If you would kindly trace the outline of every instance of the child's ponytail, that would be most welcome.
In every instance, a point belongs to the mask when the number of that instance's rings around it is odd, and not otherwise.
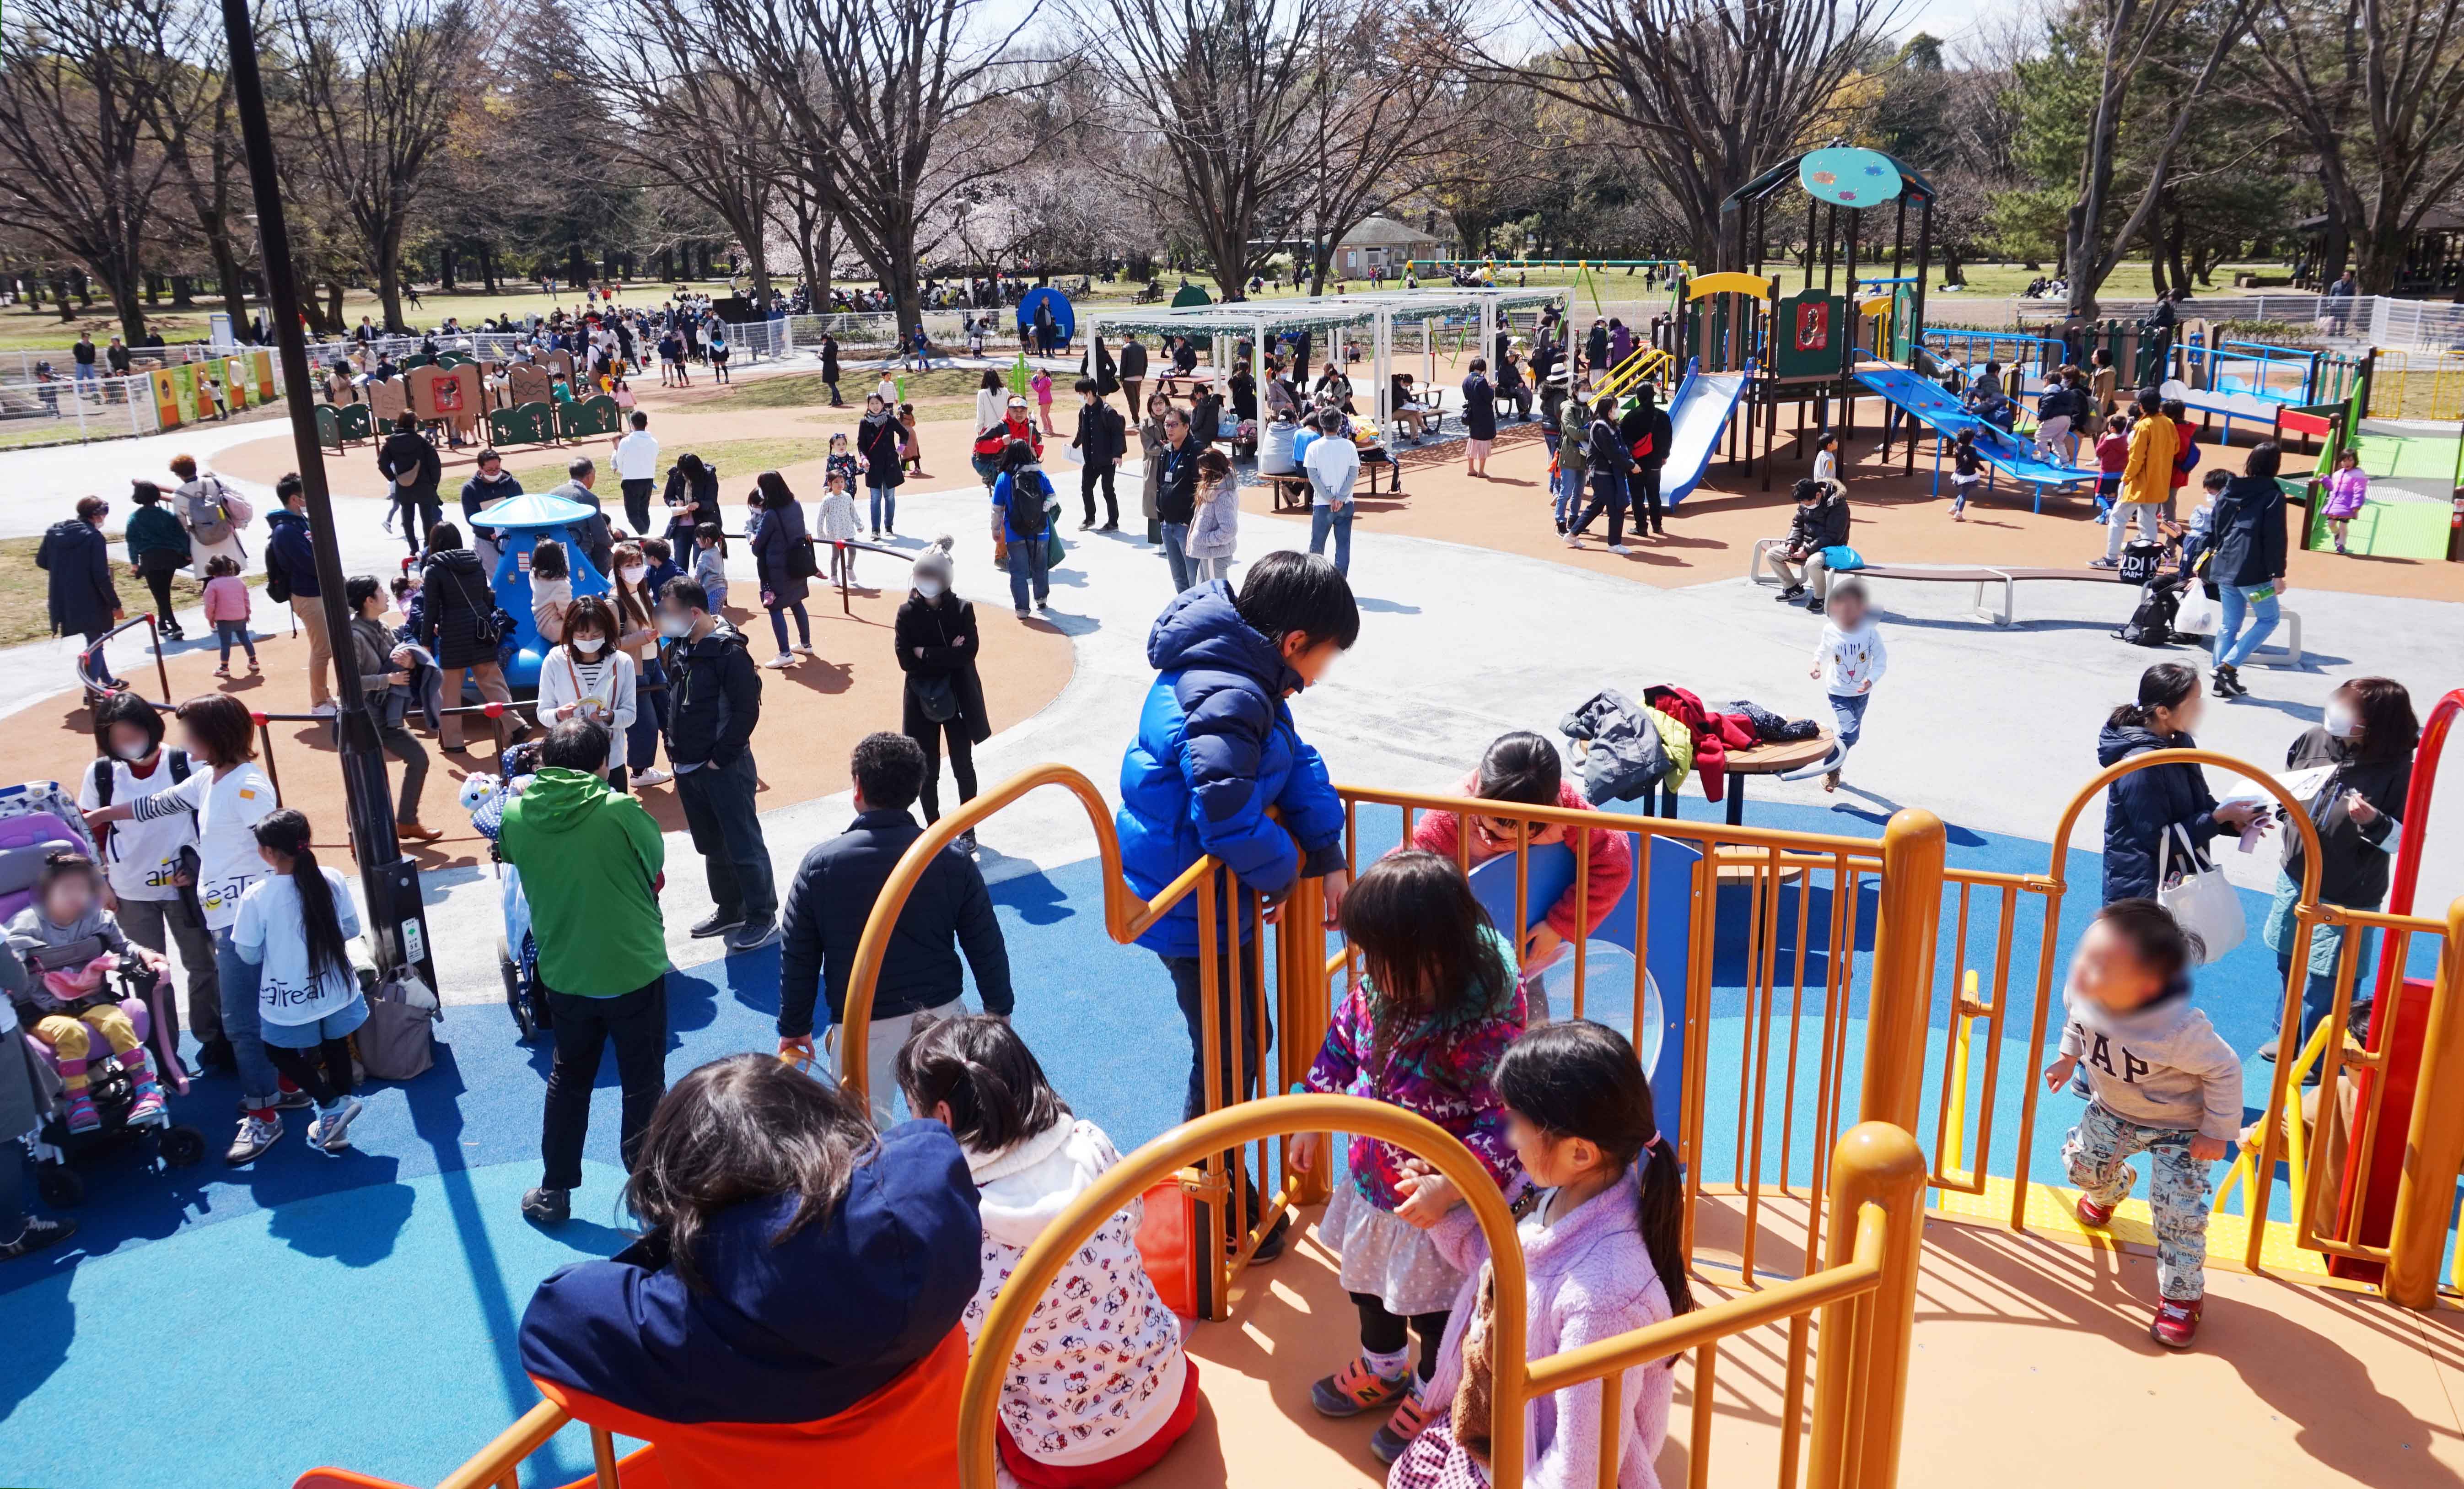
[[[1586,1019],[1548,1024],[1522,1036],[1503,1056],[1494,1080],[1499,1096],[1516,1114],[1556,1138],[1583,1138],[1621,1172],[1638,1165],[1638,1228],[1675,1316],[1693,1309],[1683,1243],[1684,1188],[1673,1142],[1660,1130],[1649,1085],[1632,1043],[1616,1031]]]
[[[349,973],[347,945],[332,889],[312,851],[310,822],[299,811],[284,808],[270,813],[253,827],[258,845],[291,860],[290,875],[299,900],[312,978],[319,982],[335,971]]]

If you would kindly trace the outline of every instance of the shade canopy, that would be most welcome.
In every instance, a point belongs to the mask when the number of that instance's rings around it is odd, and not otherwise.
[[[588,521],[598,514],[583,503],[548,493],[524,493],[485,510],[477,521],[479,524],[494,529],[517,529],[559,528]]]

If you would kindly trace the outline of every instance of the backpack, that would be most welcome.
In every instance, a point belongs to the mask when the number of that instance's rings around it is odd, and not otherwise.
[[[2120,561],[2119,572],[2123,582],[2137,585],[2145,585],[2156,575],[2164,549],[2160,544],[2144,539],[2136,539],[2126,544]]]
[[[2130,619],[2115,633],[2116,637],[2133,645],[2151,647],[2168,646],[2177,639],[2172,627],[2180,608],[2183,588],[2179,583],[2160,582],[2147,585]]]
[[[1044,534],[1045,523],[1045,497],[1051,491],[1048,484],[1039,474],[1035,489],[1026,489],[1021,474],[1013,477],[1013,486],[1007,520],[1010,530],[1023,539],[1038,539]]]
[[[116,789],[116,775],[112,768],[116,762],[111,759],[98,759],[94,764],[91,780],[98,807],[112,806]],[[165,752],[170,783],[174,787],[184,783],[192,772],[192,762],[185,750],[175,747],[167,747]]]
[[[245,523],[253,514],[216,478],[209,476],[200,491],[188,503],[187,514],[191,535],[195,541],[209,546],[218,545],[231,539],[235,527]]]
[[[2197,467],[2201,457],[2200,450],[2195,440],[2184,441],[2174,459],[2173,468],[2176,473],[2186,475]]]

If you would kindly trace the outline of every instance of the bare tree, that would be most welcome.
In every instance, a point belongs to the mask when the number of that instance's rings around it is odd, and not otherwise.
[[[196,56],[206,12],[180,0],[22,0],[9,8],[0,37],[0,227],[11,229],[64,261],[80,264],[109,291],[126,339],[142,340],[145,323],[141,299],[148,219],[170,168],[149,127],[149,117],[172,109],[179,95],[181,67],[172,59]]]
[[[354,229],[381,300],[387,330],[402,331],[403,251],[448,140],[481,38],[473,0],[286,0],[279,20],[292,59],[288,72],[292,122],[307,148],[303,153]]]
[[[1744,213],[1722,218],[1721,206],[1733,191],[1798,149],[1845,125],[1858,104],[1848,85],[1895,17],[1897,0],[1555,0],[1535,13],[1556,48],[1511,70],[1543,93],[1622,120],[1635,134],[1647,167],[1685,217],[1699,261],[1723,269],[1742,268],[1746,257]]]
[[[1296,194],[1312,240],[1311,294],[1323,295],[1340,240],[1365,220],[1415,193],[1444,141],[1459,128],[1477,127],[1461,111],[1467,30],[1463,0],[1422,0],[1399,11],[1377,0],[1357,0],[1351,5],[1325,4],[1311,19],[1311,65],[1316,75],[1299,141],[1306,157]]]
[[[2255,0],[2230,0],[2217,11],[2213,34],[2202,63],[2188,77],[2150,65],[2161,45],[2178,42],[2188,0],[2103,0],[2097,27],[2103,47],[2076,194],[2066,217],[2064,249],[2071,315],[2093,320],[2098,310],[2097,292],[2142,233],[2164,195],[2176,157],[2198,103],[2208,93],[2234,44],[2247,34]],[[2117,164],[2123,151],[2123,126],[2133,82],[2169,82],[2163,118],[2167,120],[2163,135],[2145,148],[2145,180],[2135,204],[2118,228],[2110,223]]]
[[[999,168],[996,161],[959,169],[950,157],[973,111],[1019,86],[1011,45],[1035,15],[1031,4],[1013,25],[996,26],[978,20],[987,0],[652,0],[712,46],[715,64],[744,79],[775,113],[803,190],[827,204],[839,227],[893,297],[902,333],[920,325],[925,230],[939,202],[976,168]]]
[[[1081,55],[1127,105],[1131,127],[1153,135],[1174,167],[1147,181],[1162,209],[1190,227],[1211,263],[1223,299],[1241,300],[1250,273],[1266,256],[1257,231],[1263,216],[1300,189],[1313,165],[1306,146],[1322,79],[1314,61],[1315,36],[1301,0],[1075,0]]]
[[[2255,48],[2264,71],[2263,92],[2316,158],[2336,238],[2322,278],[2342,269],[2344,245],[2350,245],[2363,293],[2392,293],[2409,243],[2425,215],[2464,180],[2464,0],[2265,0],[2254,22]]]
[[[603,86],[639,102],[639,118],[618,135],[623,154],[707,208],[742,245],[750,261],[754,293],[766,304],[772,288],[766,252],[772,215],[789,173],[778,115],[749,77],[722,65],[698,31],[681,28],[676,11],[660,6],[640,7],[620,0],[608,11],[615,44],[597,48],[588,64]]]
[[[163,150],[212,263],[225,306],[235,329],[248,324],[249,315],[242,254],[253,251],[253,234],[234,232],[245,211],[249,183],[232,90],[217,28],[201,28],[200,40],[213,50],[177,69],[164,88],[156,91],[145,111],[149,131]]]

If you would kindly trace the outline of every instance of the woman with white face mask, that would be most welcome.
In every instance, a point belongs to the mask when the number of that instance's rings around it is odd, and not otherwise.
[[[2387,898],[2420,727],[2407,689],[2390,678],[2368,677],[2347,680],[2329,697],[2322,723],[2304,732],[2287,750],[2287,777],[2305,805],[2321,842],[2321,900],[2346,908],[2375,910]],[[2304,844],[2298,829],[2285,833],[2283,863],[2263,935],[2276,953],[2281,981],[2290,981],[2296,935],[2294,910],[2304,878]],[[2333,1010],[2343,926],[2314,927],[2308,955],[2299,1042],[2305,1042]],[[2362,1039],[2369,1016],[2377,930],[2366,928],[2359,951],[2348,1028]],[[2273,1037],[2260,1056],[2273,1060],[2278,1048]]]
[[[978,794],[972,749],[991,733],[977,664],[980,636],[972,605],[953,592],[952,539],[945,534],[929,546],[913,565],[912,592],[897,612],[893,633],[897,659],[905,675],[902,730],[923,748],[927,767],[919,797],[928,826],[940,815],[937,789],[941,744],[947,739],[951,767],[962,804]],[[957,845],[972,855],[976,837],[971,830],[958,837]]]
[[[626,791],[628,784],[627,738],[636,714],[636,663],[619,644],[624,633],[605,599],[590,594],[573,601],[565,621],[565,640],[546,656],[540,666],[537,704],[538,721],[546,728],[571,718],[584,718],[609,731],[608,782],[613,790]]]
[[[666,724],[666,678],[658,656],[657,600],[650,585],[649,556],[635,544],[619,544],[612,551],[613,570],[608,604],[617,626],[617,649],[633,659],[637,708],[631,727],[620,738],[628,781],[635,789],[665,784],[672,778],[669,771],[655,766],[656,751]]]

